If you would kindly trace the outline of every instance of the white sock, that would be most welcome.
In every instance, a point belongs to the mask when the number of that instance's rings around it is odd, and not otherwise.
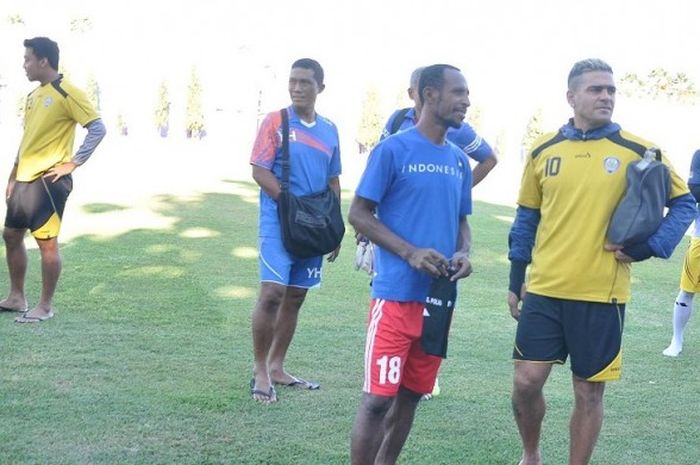
[[[684,330],[690,318],[692,311],[692,307],[694,294],[680,290],[674,306],[673,317],[673,335],[671,343],[663,352],[664,355],[674,357],[678,356],[682,350],[683,346],[683,336]]]

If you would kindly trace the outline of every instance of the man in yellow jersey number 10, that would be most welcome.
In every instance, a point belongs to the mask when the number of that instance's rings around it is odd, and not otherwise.
[[[602,425],[604,382],[620,379],[621,349],[625,304],[630,297],[630,263],[653,257],[668,258],[695,216],[695,202],[683,180],[677,175],[664,156],[662,162],[670,168],[672,186],[667,206],[668,212],[658,230],[644,242],[625,246],[620,250],[605,250],[606,230],[612,214],[625,190],[627,165],[640,159],[653,144],[623,130],[612,119],[616,90],[611,67],[600,59],[589,59],[575,63],[568,77],[567,102],[573,109],[573,117],[557,132],[544,135],[535,142],[527,158],[520,189],[516,217],[509,235],[509,257],[511,264],[508,303],[512,315],[518,322],[513,355],[514,363],[513,409],[523,446],[521,465],[538,465],[542,463],[539,441],[545,406],[543,387],[554,363],[564,363],[570,355],[575,402],[570,422],[570,464],[588,464]],[[531,264],[526,287],[524,283],[527,264]]]

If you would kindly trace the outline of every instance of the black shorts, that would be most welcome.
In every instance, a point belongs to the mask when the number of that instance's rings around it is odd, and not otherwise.
[[[17,229],[29,229],[32,235],[38,239],[48,239],[57,237],[60,229],[61,221],[68,196],[72,190],[72,177],[68,175],[62,177],[54,183],[42,177],[30,182],[16,182],[15,186],[10,197],[7,201],[7,210],[5,222],[5,227]]]
[[[559,299],[528,293],[524,299],[517,329],[513,358],[517,360],[551,363],[564,363],[569,355],[571,356],[571,370],[576,376],[591,381],[606,381],[617,380],[620,376],[622,353],[621,348],[625,305]]]

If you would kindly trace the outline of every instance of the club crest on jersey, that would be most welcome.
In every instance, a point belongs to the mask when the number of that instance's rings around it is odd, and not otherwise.
[[[53,102],[53,98],[50,96],[46,96],[43,102],[43,106],[46,108],[48,108]]]
[[[613,156],[609,156],[604,159],[604,167],[605,171],[609,174],[613,174],[614,173],[619,169],[621,164],[620,160],[616,157]]]

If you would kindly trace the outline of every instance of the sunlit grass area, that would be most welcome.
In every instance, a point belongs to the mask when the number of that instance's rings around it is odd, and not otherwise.
[[[133,208],[114,201],[83,204],[69,221],[83,224],[86,230],[65,240],[62,247],[65,269],[57,299],[57,318],[31,326],[15,325],[11,315],[0,315],[0,336],[6,355],[0,367],[2,418],[0,425],[0,464],[348,464],[349,433],[360,396],[369,277],[353,270],[354,240],[349,230],[339,260],[325,267],[323,286],[309,294],[289,356],[290,371],[323,384],[319,392],[279,389],[280,403],[265,407],[250,400],[248,384],[252,368],[250,317],[258,289],[256,187],[249,182],[229,180],[187,195],[152,194],[141,202],[144,214],[168,220],[142,228],[127,215],[117,231],[89,229],[103,215],[124,214]],[[510,411],[511,350],[515,324],[504,305],[508,268],[506,257],[508,222],[514,209],[477,202],[472,222],[474,233],[474,274],[462,283],[446,362],[441,373],[442,395],[420,405],[413,431],[400,460],[400,464],[515,464],[519,455],[519,442]],[[635,297],[627,311],[623,380],[607,387],[605,422],[593,463],[697,465],[699,409],[692,408],[699,393],[700,343],[694,343],[699,324],[691,320],[685,352],[675,361],[660,355],[670,337],[670,318],[684,244],[669,261],[655,260],[635,266]],[[542,443],[546,463],[566,463],[568,443],[568,418],[572,400],[569,370],[567,366],[556,368],[545,391],[549,403]],[[35,301],[38,290],[38,253],[32,248],[28,285],[30,300]]]

